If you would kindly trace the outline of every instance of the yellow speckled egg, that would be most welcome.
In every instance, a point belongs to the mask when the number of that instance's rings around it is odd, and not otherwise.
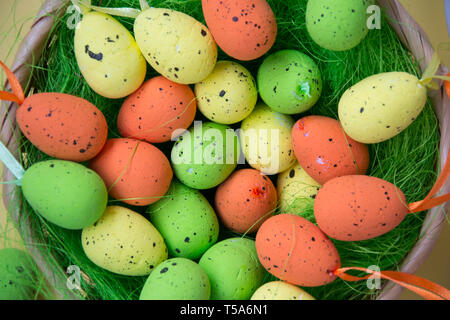
[[[99,266],[114,273],[130,276],[144,276],[150,274],[155,267],[168,258],[168,251],[163,239],[157,229],[147,220],[139,214],[126,208],[118,206],[107,207],[102,217],[93,225],[82,230],[82,243],[84,251],[89,259]]]
[[[193,18],[181,12],[168,9],[158,8],[151,8],[142,12],[135,21],[134,30],[136,40],[144,56],[153,68],[162,75],[175,82],[183,84],[193,84],[201,81],[208,77],[214,68],[217,60],[217,46],[208,28]]]
[[[251,298],[251,300],[314,300],[316,299],[302,289],[294,285],[290,284],[286,282],[278,281],[273,281],[265,284],[256,290],[256,291]]]
[[[301,214],[303,210],[313,205],[316,194],[321,187],[321,185],[312,178],[301,166],[298,162],[293,166],[278,176],[277,184],[278,198],[280,202],[280,209],[282,213]]]
[[[253,110],[256,104],[258,96],[255,80],[249,71],[239,64],[231,61],[220,61],[208,78],[200,82],[195,85],[195,91],[198,101],[198,107],[204,116],[212,121],[223,124],[233,124],[241,121],[247,117]]]
[[[146,62],[136,42],[130,32],[114,18],[106,14],[92,11],[84,15],[82,19],[78,24],[75,33],[75,54],[81,73],[91,88],[99,94],[105,97],[113,99],[126,97],[139,88],[145,79],[146,71]]]
[[[295,155],[291,143],[291,131],[295,121],[289,116],[274,111],[265,104],[261,103],[256,106],[254,110],[242,123],[240,134],[241,144],[243,152],[248,163],[254,168],[268,175],[276,174],[286,170],[295,163]]]

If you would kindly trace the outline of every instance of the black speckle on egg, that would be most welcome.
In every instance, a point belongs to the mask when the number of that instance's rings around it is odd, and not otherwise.
[[[162,274],[166,273],[168,270],[168,268],[167,267],[163,268],[160,272]]]

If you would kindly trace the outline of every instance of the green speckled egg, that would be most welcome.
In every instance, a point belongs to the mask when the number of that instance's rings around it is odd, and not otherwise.
[[[211,283],[211,300],[248,300],[253,294],[263,283],[266,272],[260,263],[257,255],[254,241],[246,238],[232,238],[220,242],[211,247],[202,257],[199,264],[207,274]]]
[[[355,47],[365,38],[368,33],[367,22],[368,16],[366,13],[367,7],[372,4],[370,0],[310,0],[307,5],[306,14],[306,24],[308,32],[312,39],[320,46],[326,49],[334,51],[344,51],[349,50]]]
[[[235,170],[240,154],[240,147],[239,140],[233,130],[229,126],[208,122],[204,123],[200,122],[195,122],[194,126],[179,137],[172,150],[171,155],[172,164],[175,175],[183,184],[195,189],[209,189],[215,187],[224,181]]]
[[[130,276],[144,276],[150,274],[156,266],[168,258],[168,253],[167,248],[161,235],[153,225],[141,215],[133,211],[123,207],[117,206],[110,206],[105,211],[104,215],[93,226],[83,229],[81,237],[84,251],[88,258],[93,262],[104,269],[118,274]]]
[[[35,274],[36,267],[31,257],[24,251],[13,248],[0,249],[0,300],[22,300],[31,299],[33,292],[33,278]]]
[[[195,91],[198,101],[198,107],[202,114],[209,119],[217,123],[228,124],[233,124],[241,121],[247,117],[253,110],[257,102],[258,94],[255,80],[249,71],[239,64],[231,61],[220,61],[208,78],[200,82],[195,85]]]
[[[75,230],[81,229],[91,225],[101,217],[106,207],[108,198],[106,186],[98,174],[80,164],[72,162],[60,160],[49,160],[41,162],[35,164],[26,170],[22,182],[22,189],[25,197],[29,204],[42,216],[49,221],[63,228]]]
[[[197,259],[210,247],[217,241],[219,230],[218,220],[213,209],[207,200],[198,190],[192,189],[178,182],[174,181],[165,197],[148,208],[151,222],[158,230],[164,238],[171,256],[182,257],[190,259]]]
[[[273,54],[266,58],[259,69],[257,79],[259,91],[262,99],[269,107],[275,111],[286,114],[295,114],[307,111],[317,102],[322,92],[322,79],[320,71],[316,63],[308,56],[296,50],[283,50]]]
[[[204,270],[196,263],[188,259],[182,258],[174,258],[165,261],[158,266],[150,275],[141,291],[140,300],[209,300],[211,291],[210,282]]]

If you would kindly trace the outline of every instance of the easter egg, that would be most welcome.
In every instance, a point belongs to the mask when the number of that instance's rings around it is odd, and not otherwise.
[[[211,300],[248,300],[256,290],[263,282],[266,274],[258,259],[255,248],[255,241],[244,238],[231,238],[222,241],[211,247],[200,259],[199,264],[209,277],[211,285]]]
[[[102,217],[93,225],[84,229],[81,236],[83,249],[87,257],[94,263],[102,268],[114,273],[129,276],[144,276],[149,274],[162,262],[167,259],[168,255],[166,246],[162,237],[155,227],[141,215],[133,211],[123,207],[117,206],[109,206],[105,211]]]
[[[266,58],[258,70],[257,82],[259,91],[262,99],[269,107],[275,111],[286,114],[295,114],[307,111],[318,101],[322,91],[322,80],[320,70],[314,61],[306,55],[296,50],[283,50],[275,53]]]
[[[400,224],[408,213],[408,206],[403,192],[392,184],[379,178],[360,175],[352,175],[329,180],[317,194],[314,209],[315,216],[318,225],[326,234],[332,238],[343,241],[359,241],[374,238],[390,231]]]
[[[140,140],[144,140],[151,143],[160,143],[170,141],[173,134],[176,135],[178,129],[187,129],[193,121],[196,113],[196,100],[194,94],[189,86],[175,83],[161,76],[146,81],[141,88],[127,98],[124,102],[119,113],[117,123],[121,136]]]
[[[207,24],[218,45],[225,53],[234,58],[245,61],[254,60],[264,55],[272,47],[275,42],[277,34],[277,26],[276,19],[272,10],[268,3],[264,0],[238,0],[226,1],[202,0],[203,13]]]
[[[255,232],[264,221],[272,215],[277,205],[277,193],[275,187],[270,179],[256,170],[252,169],[243,169],[233,173],[224,183],[220,185],[215,194],[215,204],[218,216],[227,228],[233,231],[241,234]]]
[[[224,124],[233,124],[241,121],[247,117],[253,110],[257,101],[258,95],[255,81],[251,73],[242,66],[234,62],[226,61],[219,61],[212,73],[204,80],[195,85],[195,93],[198,100],[198,106],[203,115],[212,121]]]
[[[130,32],[114,18],[106,14],[94,11],[85,14],[75,29],[74,50],[77,62],[82,75],[92,89],[97,93],[105,97],[113,99],[125,97],[132,93],[139,88],[145,79],[146,71],[146,62],[137,44]]]
[[[267,283],[262,286],[255,292],[251,298],[251,300],[314,300],[316,299],[302,289],[298,287],[288,283],[280,281],[273,281]]]
[[[427,91],[426,87],[420,84],[419,80],[416,76],[403,72],[390,72],[373,75],[363,80],[348,89],[343,95],[340,100],[338,109],[340,122],[346,133],[355,140],[364,143],[378,143],[389,139],[397,135],[407,128],[419,115],[422,111],[426,103],[427,97]]]
[[[198,190],[192,189],[174,180],[168,192],[164,198],[149,207],[147,211],[150,215],[150,222],[157,228],[164,238],[171,256],[193,259],[197,259],[210,247],[217,241],[219,230],[218,220],[214,211],[208,201]]]
[[[0,300],[27,300],[32,298],[33,292],[33,280],[36,269],[36,267],[31,257],[24,251],[13,248],[0,249]]]
[[[317,192],[322,186],[317,182],[303,169],[299,163],[295,163],[292,167],[278,175],[277,186],[280,212],[294,214],[300,214],[307,208],[313,205]]]
[[[355,47],[365,38],[368,33],[366,9],[372,2],[367,0],[309,0],[306,9],[306,26],[309,34],[314,41],[320,46],[326,49],[334,51],[344,51],[349,50]]]
[[[292,143],[294,151],[299,163],[310,176],[319,183],[322,184],[336,177],[354,174],[365,174],[369,166],[369,155],[367,146],[352,139],[346,135],[340,124],[337,120],[328,117],[320,116],[309,116],[299,120],[294,126],[292,132]]]
[[[195,122],[194,126],[188,131],[182,134],[174,145],[171,155],[172,163],[175,175],[181,182],[190,187],[196,189],[209,189],[215,187],[224,181],[235,170],[240,154],[240,146],[238,137],[235,135],[234,130],[227,126],[210,122],[205,123],[199,122]]]
[[[255,108],[253,112],[242,123],[240,133],[240,139],[245,157],[250,166],[266,174],[275,174],[287,170],[295,161],[295,155],[291,143],[291,133],[294,121],[290,116],[282,114],[272,110],[264,104],[260,103]]]
[[[157,8],[151,8],[142,12],[135,20],[134,29],[136,40],[144,56],[152,67],[163,76],[175,82],[183,84],[193,84],[204,80],[213,70],[217,60],[217,46],[208,28],[190,16],[183,13],[169,9]]]
[[[287,214],[280,214],[265,221],[258,231],[256,238],[256,248],[258,255],[260,261],[266,270],[279,279],[290,283],[296,285],[307,287],[321,286],[332,282],[337,277],[332,272],[340,267],[340,257],[334,245],[328,237],[316,226],[307,220],[299,216]]]
[[[148,278],[141,292],[140,300],[209,300],[211,291],[210,283],[208,277],[201,267],[196,263],[190,260],[183,258],[174,258],[165,261],[158,265]]]
[[[101,111],[87,100],[67,94],[57,93],[37,93],[26,98],[24,102],[18,109],[16,115],[17,122],[22,132],[29,141],[43,152],[51,156],[59,159],[80,162],[86,161],[96,156],[103,147],[106,141],[108,132],[108,128],[106,120]]]
[[[116,199],[132,205],[141,206],[145,206],[153,203],[159,200],[167,191],[170,185],[173,175],[169,161],[161,151],[151,144],[133,139],[118,138],[108,140],[99,155],[89,162],[89,167],[100,175],[105,182],[111,196]]]
[[[63,228],[77,230],[91,225],[101,217],[106,207],[108,198],[106,187],[101,177],[91,170],[78,163],[60,160],[49,160],[36,163],[26,170],[22,180],[22,190],[26,200],[36,212],[49,221]]]

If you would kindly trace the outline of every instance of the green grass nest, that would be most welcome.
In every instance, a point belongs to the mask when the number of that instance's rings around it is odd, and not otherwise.
[[[276,43],[269,53],[284,49],[294,49],[304,52],[317,62],[322,73],[324,82],[323,93],[319,101],[308,113],[295,116],[296,120],[308,114],[318,114],[337,118],[337,105],[340,97],[347,88],[366,77],[380,72],[405,71],[419,76],[418,64],[402,44],[383,16],[381,30],[371,30],[365,40],[356,48],[346,52],[332,52],[321,48],[313,42],[306,31],[305,20],[306,0],[268,0],[277,18],[279,31]],[[437,161],[439,137],[438,122],[429,101],[423,112],[406,131],[394,138],[382,143],[369,146],[371,162],[368,174],[392,182],[403,191],[410,202],[422,199],[431,188],[436,178],[435,165]],[[56,272],[64,272],[68,266],[78,265],[84,273],[81,284],[82,290],[73,292],[85,299],[137,299],[147,277],[129,277],[112,274],[96,266],[86,257],[81,246],[80,231],[68,231],[52,225],[33,212],[32,208],[25,204],[25,215],[31,215],[33,229],[38,233],[35,243],[46,257],[56,256],[57,264],[51,258],[47,267]],[[70,15],[66,13],[55,25],[48,39],[48,43],[41,59],[33,68],[33,79],[30,85],[38,92],[62,92],[85,98],[103,111],[108,121],[111,137],[119,137],[116,122],[116,117],[123,100],[109,100],[94,93],[81,76],[74,54],[74,30],[68,29],[66,23]],[[359,242],[346,242],[334,241],[342,259],[342,266],[355,266],[366,267],[377,265],[382,270],[396,270],[401,262],[417,241],[425,217],[424,213],[410,215],[394,230],[378,238]],[[338,279],[327,286],[305,289],[318,299],[375,299],[381,290],[369,290],[365,281],[347,282]],[[201,0],[151,0],[151,6],[169,8],[184,12],[205,23],[201,7]],[[27,153],[26,167],[49,158],[24,139],[21,143],[22,152]],[[130,7],[139,8],[139,0],[110,0],[106,1],[93,1],[94,5],[109,7]],[[239,62],[255,75],[264,57],[253,62]],[[132,32],[134,20],[127,18],[117,18]],[[313,221],[312,206],[302,214]],[[171,144],[158,145],[167,155]],[[220,239],[235,236],[224,229]],[[218,60],[233,60],[221,51]],[[157,74],[149,67],[147,79]],[[208,191],[204,194],[210,201],[214,191]],[[145,215],[145,208],[131,208]],[[268,275],[267,281],[274,279]],[[202,119],[198,113],[197,119]],[[60,289],[67,292],[65,287]]]

